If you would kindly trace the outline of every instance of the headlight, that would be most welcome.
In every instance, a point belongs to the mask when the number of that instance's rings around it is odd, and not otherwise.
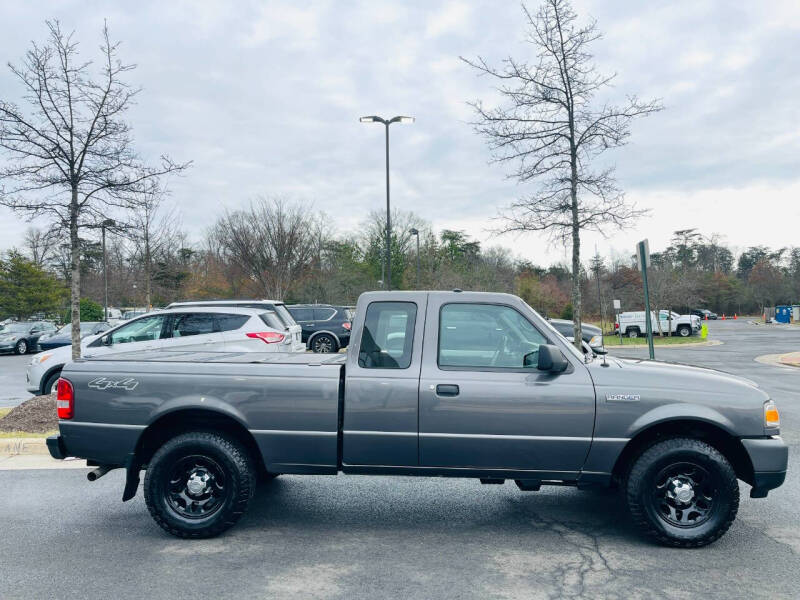
[[[764,403],[764,423],[766,428],[780,428],[780,416],[776,405],[773,400],[769,400]]]
[[[36,364],[40,364],[44,362],[49,359],[52,355],[53,354],[48,353],[44,353],[35,356],[31,359],[30,363],[31,365]]]
[[[601,335],[595,335],[590,339],[589,344],[590,346],[595,347],[599,347],[603,345],[603,336]]]

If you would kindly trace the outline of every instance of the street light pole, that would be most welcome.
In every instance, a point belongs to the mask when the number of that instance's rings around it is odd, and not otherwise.
[[[391,290],[391,225],[390,202],[389,150],[389,126],[393,123],[410,123],[414,122],[414,117],[400,116],[396,116],[388,120],[378,116],[372,116],[360,117],[360,122],[364,123],[375,122],[384,124],[385,128],[386,171],[386,228],[385,237],[386,275],[384,280],[386,285],[386,290]]]
[[[106,240],[106,228],[115,226],[115,222],[110,219],[106,219],[101,223],[102,241],[103,268],[104,288],[104,321],[108,321],[108,288],[107,265]]]
[[[410,233],[416,237],[416,286],[417,290],[421,289],[420,286],[420,249],[419,230],[415,228],[411,228]]]

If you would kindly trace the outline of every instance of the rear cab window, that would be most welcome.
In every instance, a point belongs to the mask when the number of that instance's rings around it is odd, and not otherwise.
[[[359,367],[370,369],[406,369],[411,365],[413,344],[417,313],[417,305],[412,302],[373,302],[367,307],[358,358]]]

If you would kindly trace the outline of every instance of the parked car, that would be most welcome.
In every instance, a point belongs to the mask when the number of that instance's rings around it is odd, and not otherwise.
[[[88,358],[110,354],[146,349],[178,351],[199,350],[214,352],[287,352],[298,351],[277,315],[271,311],[234,307],[187,307],[153,312],[122,323],[102,333],[88,336],[81,341],[82,356]],[[63,368],[71,359],[71,344],[36,354],[30,361],[26,373],[28,391],[35,394],[52,393]],[[301,344],[299,350],[305,352],[305,347]]]
[[[12,322],[5,325],[0,333],[0,352],[13,352],[19,355],[25,354],[36,349],[38,340],[42,335],[56,331],[56,327],[52,323],[45,321],[26,321],[24,322]]]
[[[691,309],[690,314],[697,316],[702,320],[718,320],[718,314],[706,309]]]
[[[352,313],[349,308],[342,306],[335,306],[324,304],[301,304],[286,306],[294,319],[302,328],[302,339],[309,349],[316,353],[334,353],[348,346],[350,338],[352,319]]]
[[[599,327],[586,323],[581,323],[582,340],[593,350],[598,349],[602,349],[604,344],[602,331]],[[574,322],[570,320],[560,319],[548,319],[549,322],[556,330],[570,341],[574,340]]]
[[[183,307],[239,307],[260,309],[266,311],[271,311],[275,313],[288,333],[288,337],[292,340],[292,347],[291,351],[296,352],[305,351],[305,345],[302,340],[302,329],[289,312],[284,302],[269,300],[245,300],[214,300],[173,302],[166,307],[168,309]]]
[[[687,337],[701,330],[700,318],[693,315],[680,315],[672,311],[661,310],[657,312],[661,328],[664,333],[677,334],[682,337]],[[622,335],[632,338],[640,337],[646,332],[645,311],[631,311],[619,313],[619,320],[615,325],[615,329],[621,331]],[[659,333],[659,323],[657,322],[656,311],[651,311],[651,324],[654,336]]]
[[[44,334],[38,340],[37,347],[38,351],[42,351],[51,350],[60,346],[71,345],[72,341],[71,336],[71,324],[67,324],[50,334]],[[88,321],[80,323],[80,334],[81,340],[90,335],[94,335],[104,332],[112,326],[106,322],[96,322]]]
[[[774,401],[753,382],[717,371],[661,362],[610,358],[588,360],[521,299],[500,293],[418,291],[362,293],[353,325],[353,346],[345,356],[226,353],[209,362],[207,353],[186,353],[178,362],[162,352],[125,353],[69,363],[58,383],[59,434],[46,439],[53,458],[83,457],[96,467],[87,477],[92,482],[114,468],[126,468],[123,502],[138,492],[141,469],[146,469],[143,491],[150,515],[167,533],[184,538],[208,538],[231,528],[246,511],[255,494],[257,477],[284,473],[470,477],[492,485],[514,480],[522,491],[538,491],[542,485],[621,486],[634,525],[663,544],[684,548],[700,547],[719,539],[733,523],[739,506],[739,478],[750,485],[752,498],[762,498],[785,481],[789,448],[780,436],[780,417]]]

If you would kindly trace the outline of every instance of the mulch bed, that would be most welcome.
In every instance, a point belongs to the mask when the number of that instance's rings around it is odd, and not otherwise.
[[[10,411],[4,418],[0,419],[0,432],[16,432],[45,433],[58,429],[58,421],[55,394],[40,396],[36,396],[24,402]]]

